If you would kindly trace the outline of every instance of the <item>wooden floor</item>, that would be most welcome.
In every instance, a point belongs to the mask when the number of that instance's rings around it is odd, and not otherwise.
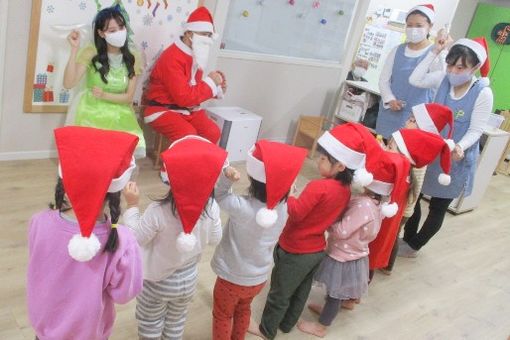
[[[354,312],[342,311],[330,329],[327,339],[506,339],[510,333],[510,246],[510,178],[499,175],[493,178],[489,189],[481,206],[473,212],[458,216],[448,215],[441,231],[420,253],[417,259],[398,259],[395,271],[391,277],[377,274],[368,295]],[[51,201],[57,172],[54,160],[0,162],[0,190],[2,197],[0,208],[1,223],[0,246],[0,339],[33,339],[34,335],[28,322],[25,295],[25,278],[27,262],[27,222],[33,213],[42,209]],[[208,265],[214,248],[209,247],[204,254],[200,266],[200,275],[198,291],[190,309],[184,339],[210,339],[212,294],[215,277]],[[136,322],[134,318],[134,302],[118,307],[118,316],[111,339],[136,339]],[[143,160],[138,181],[144,195],[143,206],[149,201],[146,195],[165,192],[149,160]],[[309,179],[316,176],[314,163],[307,162],[297,182],[301,189]],[[254,319],[259,320],[268,286],[252,305]],[[295,329],[290,334],[277,336],[280,339],[312,339]],[[314,288],[309,299],[321,302],[323,293]],[[314,316],[305,310],[302,317],[311,321]],[[247,183],[245,178],[236,188],[241,190]]]

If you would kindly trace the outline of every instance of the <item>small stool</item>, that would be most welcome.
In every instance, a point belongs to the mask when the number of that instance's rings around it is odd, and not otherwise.
[[[308,148],[310,151],[308,157],[313,159],[317,146],[317,141],[323,131],[324,117],[320,116],[307,116],[301,115],[298,122],[294,136],[292,144],[296,146],[302,146]]]
[[[162,152],[167,149],[170,144],[166,138],[165,137],[165,136],[155,131],[155,135],[153,152],[154,164],[154,169],[159,170],[161,166],[161,152]]]

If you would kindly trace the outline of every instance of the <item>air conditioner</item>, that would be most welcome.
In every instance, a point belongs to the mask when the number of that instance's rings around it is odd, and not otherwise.
[[[221,131],[221,137],[218,145],[223,148],[228,152],[229,161],[242,161],[246,160],[246,155],[251,146],[257,141],[262,119],[261,117],[247,110],[237,107],[208,107],[206,110],[209,117],[217,124]]]

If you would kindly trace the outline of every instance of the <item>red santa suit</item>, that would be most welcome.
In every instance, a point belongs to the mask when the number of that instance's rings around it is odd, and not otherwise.
[[[399,206],[397,212],[393,217],[383,218],[378,235],[369,245],[369,264],[370,270],[384,268],[387,266],[392,249],[398,233],[401,220],[407,203],[410,184],[410,173],[411,165],[408,159],[400,153],[386,152],[386,156],[392,160],[395,164],[395,168],[399,169],[399,178],[395,181],[391,195],[391,200]]]
[[[200,104],[205,101],[223,94],[221,88],[209,77],[203,77],[203,72],[194,62],[191,48],[180,39],[164,51],[156,62],[150,76],[148,89],[145,94],[145,98],[147,106],[144,112],[144,120],[159,133],[163,134],[170,142],[191,134],[201,136],[216,144],[219,139],[220,131],[216,124],[208,118]],[[212,18],[205,7],[200,7],[189,16],[186,30],[213,31]]]

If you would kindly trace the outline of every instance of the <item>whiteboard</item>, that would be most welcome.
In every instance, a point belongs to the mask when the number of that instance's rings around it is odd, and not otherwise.
[[[355,9],[356,0],[294,0],[231,0],[220,48],[229,51],[249,52],[270,55],[328,61],[339,63],[341,61],[350,25]]]
[[[144,65],[145,71],[138,83],[134,101],[138,101],[141,95],[141,87],[148,75],[148,71],[161,52],[175,40],[183,31],[182,27],[191,11],[197,7],[199,0],[46,0],[33,0],[33,6],[38,6],[33,13],[39,14],[39,18],[32,18],[32,26],[38,21],[37,30],[30,30],[37,32],[35,53],[31,53],[35,59],[33,63],[29,62],[27,66],[27,74],[31,75],[27,82],[25,89],[25,101],[31,102],[33,110],[25,110],[31,112],[64,112],[71,101],[75,91],[68,91],[63,88],[63,74],[70,52],[70,48],[66,38],[72,29],[79,29],[82,37],[81,42],[82,47],[87,44],[92,43],[92,23],[95,16],[100,9],[119,3],[127,11],[130,30],[129,39],[131,46],[139,52],[145,61]]]

